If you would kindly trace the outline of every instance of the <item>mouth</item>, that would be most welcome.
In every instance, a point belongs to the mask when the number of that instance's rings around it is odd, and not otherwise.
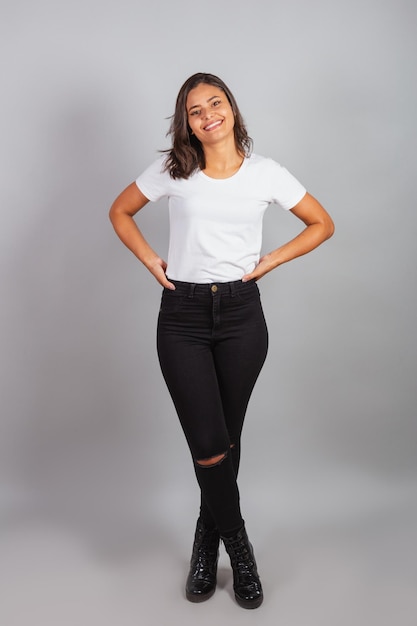
[[[223,120],[218,120],[211,122],[211,123],[204,127],[203,128],[204,131],[210,131],[214,130],[220,126],[223,122]]]

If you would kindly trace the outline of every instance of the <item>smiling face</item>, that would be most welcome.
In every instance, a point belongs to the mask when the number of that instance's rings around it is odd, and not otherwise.
[[[235,121],[233,111],[226,94],[219,88],[209,84],[201,83],[189,92],[186,102],[187,117],[189,126],[196,138],[201,142],[203,146],[215,143],[229,138],[234,142],[234,125]]]

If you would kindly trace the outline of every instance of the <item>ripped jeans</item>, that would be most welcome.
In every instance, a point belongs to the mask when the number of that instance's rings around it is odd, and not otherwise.
[[[193,459],[195,472],[201,491],[201,516],[208,526],[216,526],[221,534],[230,535],[243,525],[237,481],[240,457],[240,439],[247,406],[254,386],[266,357],[268,344],[268,335],[257,286],[254,281],[207,284],[198,284],[173,281],[177,290],[164,289],[158,321],[157,338],[158,354],[162,372],[173,401]]]

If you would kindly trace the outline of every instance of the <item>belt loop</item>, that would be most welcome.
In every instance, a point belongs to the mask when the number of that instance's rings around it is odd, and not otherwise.
[[[196,283],[190,283],[189,286],[189,291],[188,298],[193,298],[194,296],[195,289],[196,287]]]
[[[230,282],[229,285],[230,289],[230,293],[231,297],[235,297],[236,289],[236,282]]]

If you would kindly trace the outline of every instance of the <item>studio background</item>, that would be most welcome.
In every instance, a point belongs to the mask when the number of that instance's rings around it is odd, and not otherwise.
[[[417,537],[416,374],[415,129],[416,99],[416,4],[410,0],[293,1],[269,0],[198,3],[182,0],[176,2],[3,0],[0,44],[2,73],[1,126],[1,409],[0,422],[1,622],[10,626],[34,623],[69,625],[196,623],[203,626],[221,618],[223,623],[298,626],[369,624],[415,626],[417,567],[411,553]],[[216,595],[204,606],[189,605],[182,596],[198,505],[191,459],[156,361],[155,332],[161,287],[117,239],[107,217],[112,200],[170,143],[165,135],[181,83],[197,70],[217,74],[229,85],[237,100],[257,152],[283,163],[329,211],[337,225],[334,237],[314,252],[274,271],[259,282],[270,335],[270,352],[249,407],[244,434],[240,483],[247,526],[255,545],[267,600],[255,616],[234,605],[226,559]],[[168,234],[167,203],[147,204],[137,221],[154,248],[166,258]],[[294,236],[302,223],[273,205],[265,217],[264,252]]]

